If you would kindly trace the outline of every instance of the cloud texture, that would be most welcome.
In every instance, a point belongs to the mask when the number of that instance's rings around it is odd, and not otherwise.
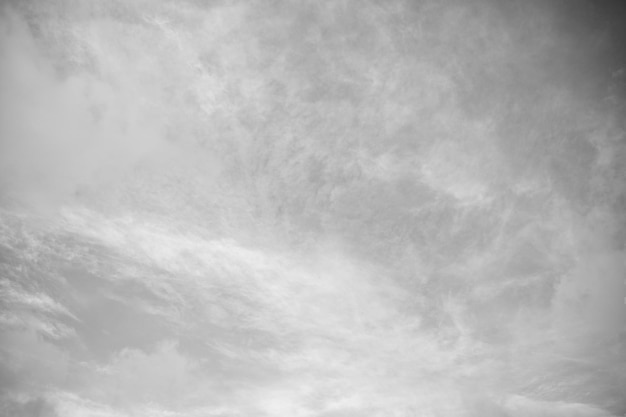
[[[0,412],[20,416],[469,416],[618,416],[626,411],[625,277],[626,149],[623,121],[624,58],[617,53],[623,31],[612,16],[619,12],[589,1],[391,1],[386,3],[345,1],[129,1],[35,0],[3,3],[0,16]]]

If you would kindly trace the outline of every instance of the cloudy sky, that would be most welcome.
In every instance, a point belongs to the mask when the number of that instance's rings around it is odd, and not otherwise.
[[[30,417],[433,417],[622,416],[626,411],[626,67],[624,10],[607,2],[584,0],[324,0],[101,0],[7,0],[0,3],[0,416]]]

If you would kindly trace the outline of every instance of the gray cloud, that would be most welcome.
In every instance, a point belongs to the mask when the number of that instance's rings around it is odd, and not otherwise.
[[[624,151],[621,96],[615,85],[619,62],[610,58],[618,31],[604,27],[606,10],[579,0],[566,7],[558,2],[392,2],[384,4],[344,2],[103,2],[61,1],[10,3],[2,8],[0,48],[0,282],[3,384],[11,388],[6,407],[42,414],[51,403],[59,415],[378,415],[422,413],[449,415],[599,415],[623,412],[624,363]],[[26,362],[29,351],[39,359]]]

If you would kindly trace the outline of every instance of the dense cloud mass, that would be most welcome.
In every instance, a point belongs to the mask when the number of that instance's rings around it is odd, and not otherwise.
[[[626,72],[620,9],[599,1],[469,0],[311,1],[14,0],[0,4],[0,414],[21,417],[239,416],[295,417],[420,416],[622,416],[626,411],[626,140],[624,123]]]

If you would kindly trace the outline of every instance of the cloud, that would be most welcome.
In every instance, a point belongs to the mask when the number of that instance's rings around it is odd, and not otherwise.
[[[626,267],[623,262],[624,252],[602,247],[581,255],[576,266],[567,277],[564,277],[560,283],[553,301],[553,319],[567,351],[584,351],[586,355],[600,356],[596,350],[601,340],[615,342],[625,330],[624,323],[626,316],[626,306],[624,302],[624,276],[626,276]]]
[[[0,108],[3,122],[0,136],[2,151],[1,167],[3,174],[3,194],[19,199],[23,198],[44,204],[57,204],[73,198],[77,192],[97,184],[101,186],[120,178],[120,174],[133,167],[143,158],[159,147],[163,139],[159,130],[159,116],[151,109],[148,97],[136,97],[126,85],[135,74],[111,74],[109,79],[87,71],[76,71],[63,77],[48,58],[39,39],[34,38],[26,21],[9,7],[4,7],[2,17],[7,37],[3,35],[1,51],[2,55],[1,81],[5,88]],[[98,70],[105,71],[123,63],[114,60],[124,58],[106,53],[107,60],[97,60]]]
[[[556,402],[536,401],[520,396],[513,396],[507,400],[505,407],[507,411],[507,415],[516,416],[543,416],[556,417],[560,416],[601,417],[609,417],[612,415],[603,410],[585,404],[577,403]]]
[[[210,3],[142,1],[56,2],[15,2],[3,9],[0,49],[0,215],[1,271],[7,278],[0,287],[4,369],[15,400],[30,410],[42,397],[55,404],[60,415],[332,415],[437,413],[447,415],[594,413],[599,406],[617,412],[623,406],[617,392],[623,385],[622,289],[623,263],[623,133],[617,107],[603,102],[600,70],[586,83],[599,28],[576,18],[581,2],[566,10],[556,2],[389,2],[384,5],[351,2]],[[28,351],[40,359],[27,364]]]
[[[39,398],[22,400],[8,399],[4,398],[0,400],[0,410],[3,414],[18,417],[55,417],[58,415],[55,410],[53,405],[44,398]]]
[[[163,342],[151,352],[144,352],[134,349],[124,349],[114,356],[107,366],[100,371],[101,377],[105,381],[97,386],[104,394],[106,403],[125,406],[136,403],[154,403],[175,408],[179,404],[184,404],[185,397],[193,387],[195,379],[193,373],[194,364],[186,357],[179,352],[174,342]]]
[[[0,366],[4,375],[2,383],[5,393],[43,395],[47,386],[62,386],[69,371],[70,359],[68,353],[63,351],[60,347],[46,340],[33,329],[23,330],[9,330],[3,329],[1,334],[2,340],[2,349],[0,353]]]

